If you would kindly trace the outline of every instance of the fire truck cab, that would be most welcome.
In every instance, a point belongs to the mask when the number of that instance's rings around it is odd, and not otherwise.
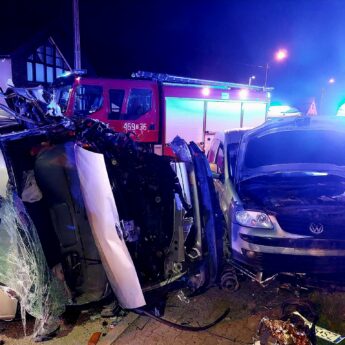
[[[58,78],[54,84],[55,99],[66,116],[90,117],[108,123],[110,127],[119,132],[130,132],[137,141],[154,144],[156,153],[167,154],[169,150],[168,145],[177,134],[188,142],[193,141],[205,148],[212,138],[213,133],[226,129],[242,127],[255,127],[265,121],[270,99],[270,89],[257,86],[188,78],[140,71],[131,75],[133,79],[108,79],[94,78],[73,74]]]

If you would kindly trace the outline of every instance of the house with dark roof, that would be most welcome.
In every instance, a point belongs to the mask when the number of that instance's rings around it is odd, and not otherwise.
[[[51,36],[44,34],[39,34],[32,38],[29,38],[24,41],[14,40],[9,41],[7,46],[0,46],[0,86],[4,92],[10,84],[16,87],[31,87],[39,85],[48,85],[53,82],[56,78],[67,71],[71,71],[71,66]]]

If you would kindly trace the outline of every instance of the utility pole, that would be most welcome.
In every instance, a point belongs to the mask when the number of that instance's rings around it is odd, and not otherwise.
[[[79,18],[79,0],[73,0],[73,14],[74,34],[74,69],[77,70],[81,70],[81,58],[80,43],[80,39]]]
[[[266,63],[265,70],[265,78],[264,87],[266,90],[267,85],[268,75],[269,67],[269,63]]]
[[[324,99],[326,90],[325,87],[322,87],[321,90],[321,95],[320,97],[319,110],[320,108],[319,113],[320,115],[324,115]]]

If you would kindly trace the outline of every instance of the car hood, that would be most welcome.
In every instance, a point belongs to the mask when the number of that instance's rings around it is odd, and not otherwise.
[[[332,239],[338,241],[344,239],[343,225],[345,220],[345,179],[341,176],[326,174],[313,175],[304,173],[297,173],[291,174],[284,173],[269,175],[265,175],[244,181],[238,185],[239,194],[245,209],[252,209],[261,210],[274,217],[283,231],[301,236],[314,237],[320,240],[328,240]]]
[[[298,117],[300,118],[281,119],[277,121],[270,121],[258,127],[248,131],[244,134],[239,146],[234,181],[239,182],[262,175],[274,174],[282,172],[323,172],[332,174],[345,176],[345,162],[338,153],[343,151],[344,147],[345,129],[345,119],[333,118],[322,118]]]
[[[278,212],[281,208],[293,207],[316,208],[339,206],[345,206],[345,176],[330,174],[325,172],[305,171],[279,172],[272,174],[264,174],[242,181],[236,185],[241,199],[246,208],[255,208],[264,209],[270,212]]]

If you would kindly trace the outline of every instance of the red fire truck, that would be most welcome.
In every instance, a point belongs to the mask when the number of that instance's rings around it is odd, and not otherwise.
[[[70,116],[92,117],[107,123],[116,131],[125,132],[131,132],[137,141],[154,144],[155,152],[159,154],[169,154],[168,144],[177,134],[188,142],[193,141],[205,147],[215,132],[233,128],[246,127],[255,127],[265,121],[270,98],[270,89],[257,86],[182,77],[140,71],[132,74],[132,80],[92,78],[76,74],[72,74],[58,78],[54,85],[55,99],[64,114]]]

